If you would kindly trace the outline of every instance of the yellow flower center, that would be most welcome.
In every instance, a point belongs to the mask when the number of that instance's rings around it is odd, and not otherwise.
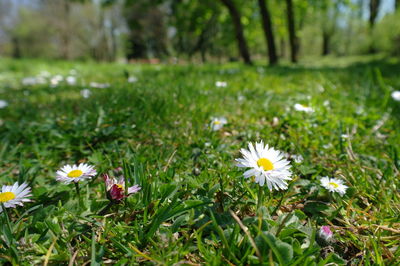
[[[78,170],[73,170],[68,173],[67,176],[71,178],[76,178],[82,176],[83,172],[82,171],[77,169]]]
[[[16,195],[12,192],[4,192],[0,193],[0,202],[2,203],[7,202],[15,198]]]
[[[116,185],[119,189],[123,189],[123,186],[120,184],[116,184]]]
[[[334,188],[338,188],[339,185],[337,183],[331,182],[328,184],[334,187]]]
[[[221,121],[217,121],[219,120],[212,122],[216,125],[222,124],[221,123]]]
[[[265,158],[261,158],[257,161],[257,165],[260,167],[264,167],[262,168],[266,171],[273,170],[274,168],[274,167],[273,163],[269,160]]]

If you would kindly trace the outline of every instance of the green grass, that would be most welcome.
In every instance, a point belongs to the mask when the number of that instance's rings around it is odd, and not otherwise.
[[[194,66],[104,64],[0,59],[0,97],[10,104],[0,111],[1,124],[0,129],[1,185],[27,181],[33,188],[33,202],[9,211],[13,233],[8,231],[3,214],[0,223],[0,264],[16,264],[80,265],[88,263],[92,265],[173,264],[259,264],[261,259],[263,264],[298,265],[324,265],[330,263],[357,265],[395,265],[400,255],[400,183],[399,179],[400,103],[392,100],[389,93],[400,88],[400,62],[392,59],[358,59],[322,62],[300,66],[250,67],[237,64]],[[257,215],[256,210],[258,185],[243,178],[243,171],[235,166],[234,159],[240,157],[239,150],[247,147],[247,143],[261,140],[290,155],[303,155],[302,163],[292,163],[293,178],[287,191],[265,191],[265,201]],[[121,166],[130,185],[139,184],[143,190],[110,209],[105,216],[98,213],[108,204],[102,175],[80,184],[84,205],[80,210],[74,186],[55,181],[55,173],[62,165],[85,162],[95,165],[99,173],[112,173],[114,169]],[[72,68],[77,70],[78,83],[74,87],[63,83],[53,88],[46,84],[29,86],[22,85],[21,78],[38,75],[43,70],[66,76]],[[330,194],[320,186],[319,179],[324,176],[342,178],[350,188],[344,197]],[[321,225],[331,225],[336,241],[328,246],[319,246],[315,236]],[[230,124],[215,133],[208,128],[211,116],[225,116]],[[91,81],[109,83],[110,88],[94,89],[87,100],[79,94]],[[303,103],[316,109],[311,115],[293,110],[294,103]],[[215,81],[228,81],[227,88],[216,88]],[[127,83],[127,75],[138,77],[137,83]],[[278,124],[272,123],[274,116],[280,120]]]

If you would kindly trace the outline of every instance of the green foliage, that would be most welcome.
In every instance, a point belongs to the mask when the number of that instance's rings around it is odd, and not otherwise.
[[[398,55],[400,54],[400,29],[399,31],[400,23],[400,10],[396,13],[385,16],[382,20],[376,27],[371,38],[372,42],[374,43],[376,47],[379,51],[383,51],[389,54]]]
[[[15,265],[84,263],[125,265],[134,264],[171,264],[304,265],[350,265],[395,264],[399,254],[399,141],[400,104],[389,97],[391,91],[400,87],[398,59],[359,58],[344,58],[333,63],[327,59],[301,66],[285,66],[268,68],[235,64],[194,66],[104,64],[3,59],[0,68],[0,99],[8,101],[8,106],[0,110],[2,122],[0,129],[1,185],[26,180],[33,188],[32,202],[8,211],[12,228],[8,228],[5,214],[0,215],[0,264],[11,263]],[[234,165],[240,149],[259,139],[291,155],[303,155],[303,162],[292,161],[293,178],[287,191],[265,192],[265,199],[259,211],[255,210],[258,186],[243,177],[243,172]],[[111,172],[121,166],[128,185],[139,184],[143,189],[102,214],[108,203],[105,193],[105,186],[101,176],[80,184],[83,205],[81,209],[73,185],[61,184],[55,180],[55,173],[60,166],[84,161],[94,165],[99,173]],[[55,86],[46,84],[22,85],[23,77],[39,75],[44,69],[52,74],[70,75],[76,71],[77,84],[69,85],[64,81]],[[349,187],[344,197],[330,193],[321,187],[319,179],[324,176],[333,176],[344,180]],[[318,242],[318,231],[321,225],[330,225],[336,239],[326,246]],[[225,116],[229,122],[221,131],[211,132],[209,125],[212,116]],[[293,107],[295,103],[307,104],[315,109],[314,113],[297,112]],[[109,88],[90,88],[90,82],[110,83]],[[84,99],[80,93],[85,88],[91,89],[91,96]],[[227,81],[227,87],[215,87],[215,81]],[[137,82],[128,84],[126,76],[136,76]]]

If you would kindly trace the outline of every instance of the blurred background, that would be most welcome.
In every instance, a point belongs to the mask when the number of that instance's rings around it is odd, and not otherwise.
[[[0,0],[0,56],[16,58],[39,58],[73,60],[120,61],[155,63],[161,62],[176,63],[183,63],[243,61],[250,64],[258,60],[267,60],[271,64],[288,61],[296,62],[322,56],[342,56],[372,54],[383,54],[393,56],[400,56],[400,0],[206,0],[35,0]]]

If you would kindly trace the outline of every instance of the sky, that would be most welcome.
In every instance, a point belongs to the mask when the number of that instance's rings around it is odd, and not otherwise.
[[[395,0],[381,0],[380,10],[378,15],[378,19],[382,18],[385,14],[394,12]],[[369,1],[365,1],[365,7],[368,11],[368,7]],[[365,12],[368,17],[369,15],[369,11],[367,12]]]

